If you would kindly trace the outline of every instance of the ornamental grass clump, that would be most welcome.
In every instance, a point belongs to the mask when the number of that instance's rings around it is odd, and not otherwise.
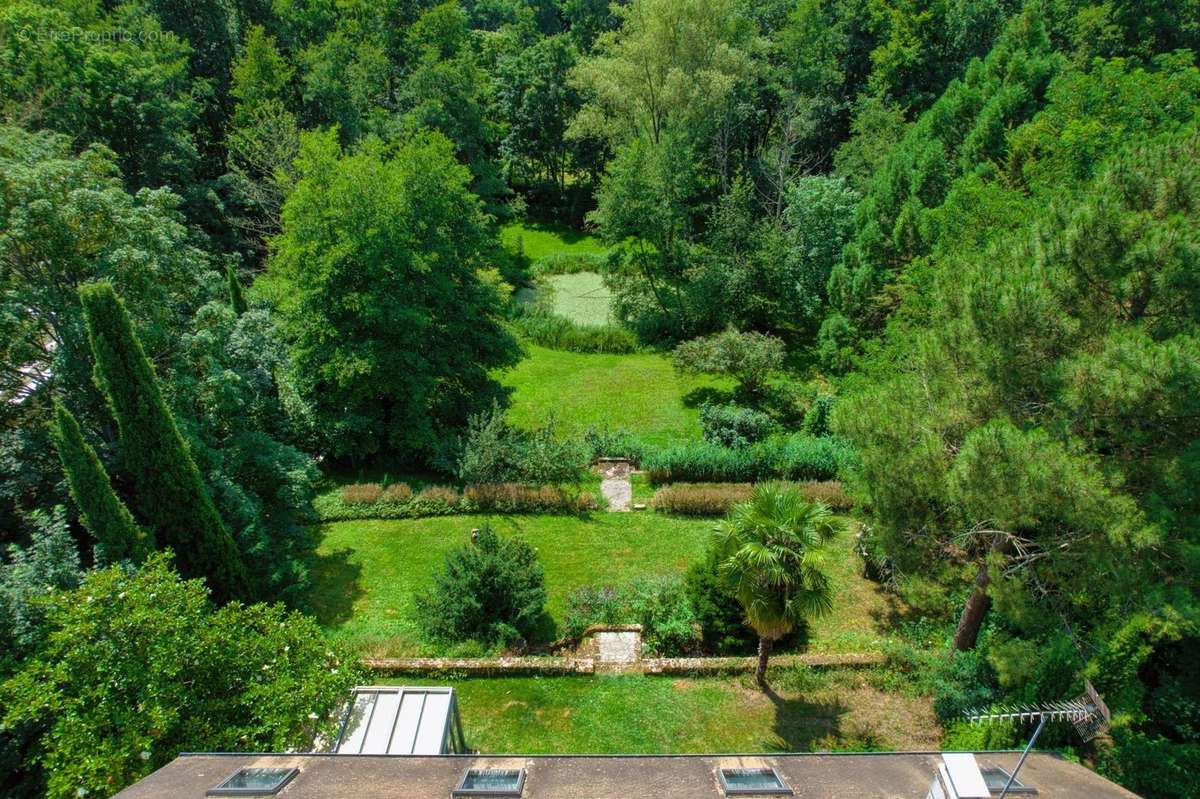
[[[377,503],[383,494],[383,487],[377,483],[348,484],[342,488],[342,500],[349,505],[371,505]]]

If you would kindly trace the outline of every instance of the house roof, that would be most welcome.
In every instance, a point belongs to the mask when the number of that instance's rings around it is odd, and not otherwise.
[[[300,771],[277,795],[290,799],[448,799],[467,768],[526,769],[524,799],[634,799],[638,797],[693,799],[724,797],[716,774],[719,768],[774,768],[799,798],[820,799],[924,797],[942,761],[941,753],[873,753],[865,754],[791,754],[667,756],[513,756],[456,755],[433,756],[185,754],[117,795],[117,799],[203,799],[209,790],[241,767],[294,767]],[[1133,799],[1137,797],[1082,766],[1050,753],[1031,753],[1018,777],[1045,799]],[[1018,752],[977,753],[980,767],[1014,768]]]

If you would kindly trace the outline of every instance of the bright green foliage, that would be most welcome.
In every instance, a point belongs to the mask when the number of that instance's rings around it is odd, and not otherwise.
[[[531,430],[515,428],[509,424],[506,413],[497,405],[489,411],[472,416],[469,421],[467,434],[457,466],[457,475],[467,484],[507,483],[542,484],[573,483],[580,478],[589,461],[589,454],[582,442],[558,437],[553,416],[540,426]]]
[[[566,638],[579,641],[590,625],[642,625],[643,652],[663,657],[691,656],[698,650],[700,642],[696,622],[683,581],[679,575],[638,578],[628,584],[615,586],[601,584],[584,586],[569,593],[562,632]]]
[[[785,352],[783,343],[780,339],[760,333],[742,332],[730,328],[718,334],[681,343],[674,351],[673,356],[675,367],[681,371],[725,375],[736,378],[744,390],[751,393],[762,392],[770,375],[781,369]]]
[[[771,645],[808,619],[828,614],[833,608],[835,601],[823,561],[823,548],[838,532],[838,524],[824,505],[810,502],[797,489],[776,484],[764,484],[757,487],[751,501],[734,506],[715,534],[721,572],[728,577],[731,587],[745,613],[747,622],[760,638],[758,680],[764,687],[767,658]]]
[[[547,595],[543,568],[533,547],[519,538],[504,538],[485,526],[472,536],[472,542],[447,554],[443,571],[437,574],[432,588],[417,597],[417,605],[426,634],[433,638],[455,641],[474,640],[490,644],[511,644],[532,638],[543,615]]]
[[[132,573],[116,567],[91,573],[79,588],[50,595],[44,640],[16,674],[1,686],[5,725],[33,724],[44,731],[30,755],[32,763],[44,770],[47,797],[69,799],[82,795],[108,795],[169,762],[182,750],[221,751],[308,751],[318,733],[327,739],[336,732],[335,709],[360,678],[354,661],[325,640],[310,618],[285,611],[281,605],[229,605],[214,611],[202,582],[181,580],[160,554]]]
[[[779,299],[796,316],[815,320],[826,303],[826,285],[843,247],[853,231],[854,210],[859,196],[840,178],[806,176],[788,185],[784,215],[789,246],[786,276],[779,282],[789,291]]]
[[[754,409],[732,405],[705,404],[701,409],[700,418],[704,431],[704,441],[726,447],[744,447],[754,442],[764,439],[776,430],[776,425],[773,419],[767,414]]]
[[[437,134],[424,135],[390,153],[372,144],[345,155],[331,136],[315,134],[305,137],[299,164],[302,176],[284,207],[284,231],[276,241],[265,287],[278,309],[278,320],[291,348],[291,381],[310,407],[327,449],[337,455],[360,457],[387,450],[426,459],[437,449],[447,427],[462,425],[469,414],[490,404],[497,391],[487,370],[516,362],[516,344],[495,319],[499,297],[476,276],[490,243],[476,198],[467,189],[468,171],[453,160],[450,142]]]
[[[80,511],[82,521],[97,544],[97,560],[103,564],[129,561],[135,564],[140,563],[154,548],[154,539],[139,528],[125,504],[116,494],[111,484],[108,474],[95,451],[84,439],[77,420],[63,405],[55,403],[55,418],[51,434],[70,488],[71,495]]]
[[[216,598],[226,600],[251,594],[245,567],[236,546],[218,512],[161,393],[157,378],[144,352],[123,304],[109,283],[95,283],[79,289],[95,365],[97,383],[104,392],[118,427],[122,466],[133,478],[136,509],[142,522],[148,526],[160,546],[173,548],[185,575],[207,578]]]

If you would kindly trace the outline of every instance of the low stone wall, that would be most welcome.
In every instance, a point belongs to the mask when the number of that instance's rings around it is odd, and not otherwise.
[[[547,657],[460,658],[367,658],[362,661],[364,666],[376,672],[399,674],[457,673],[474,676],[596,674],[597,661],[590,657]],[[622,670],[654,675],[729,674],[754,672],[757,662],[755,657],[697,657],[693,658],[652,658],[639,660]],[[814,668],[848,668],[865,667],[884,663],[884,655],[876,653],[808,654],[774,656],[770,661],[772,666],[806,666]]]

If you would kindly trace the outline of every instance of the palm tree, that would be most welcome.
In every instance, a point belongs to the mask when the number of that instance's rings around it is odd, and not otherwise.
[[[766,668],[772,645],[808,618],[824,615],[832,609],[833,601],[829,578],[823,570],[824,546],[841,528],[825,504],[809,501],[794,487],[777,484],[765,484],[757,487],[752,499],[731,509],[727,520],[717,528],[717,542],[722,572],[728,577],[750,625],[759,636],[758,661],[755,680],[767,691]]]

